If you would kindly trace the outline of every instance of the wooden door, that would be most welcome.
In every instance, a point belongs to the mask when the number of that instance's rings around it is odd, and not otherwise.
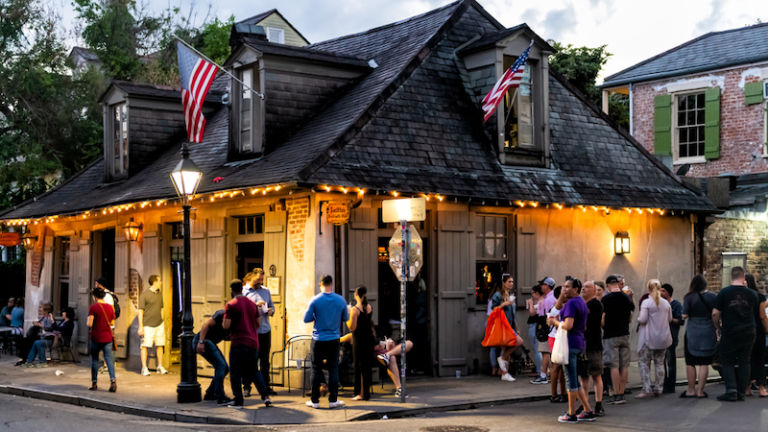
[[[373,321],[378,324],[379,315],[377,306],[378,294],[378,257],[377,253],[378,243],[377,231],[378,223],[378,210],[374,208],[358,208],[352,210],[347,238],[348,262],[348,289],[352,290],[359,285],[366,285],[368,300],[373,309]]]
[[[463,374],[467,374],[467,350],[466,337],[467,315],[467,291],[473,287],[473,278],[472,274],[473,260],[471,236],[472,232],[468,211],[439,211],[438,216],[437,259],[437,292],[438,296],[437,315],[437,330],[438,372],[439,376],[453,376],[456,370],[461,370]]]
[[[265,213],[264,244],[264,257],[263,261],[265,274],[264,285],[270,288],[270,283],[277,286],[276,290],[270,289],[275,311],[274,315],[270,318],[271,332],[271,352],[283,350],[285,343],[286,317],[285,308],[285,273],[286,251],[286,223],[287,215],[286,211],[277,210]]]

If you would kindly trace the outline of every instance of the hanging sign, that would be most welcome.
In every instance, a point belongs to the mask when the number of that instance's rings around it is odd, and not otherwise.
[[[338,225],[342,225],[348,223],[350,218],[350,211],[349,207],[346,202],[338,201],[332,201],[328,203],[326,211],[326,220],[329,224]]]
[[[16,232],[4,232],[0,234],[0,246],[11,247],[19,245],[21,241],[21,237],[20,233]]]
[[[424,198],[412,198],[408,199],[402,199],[386,200],[382,202],[382,221],[385,223],[399,222],[404,220],[409,222],[418,221],[424,221],[426,217],[426,202]]]

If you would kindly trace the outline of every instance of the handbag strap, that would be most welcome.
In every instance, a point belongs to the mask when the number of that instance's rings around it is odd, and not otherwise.
[[[711,307],[706,303],[704,298],[701,292],[697,292],[698,295],[705,308],[707,308],[711,316],[713,309],[712,307]]]
[[[108,321],[107,317],[104,307],[103,309],[103,304],[97,302],[101,309],[107,326],[110,330],[113,340],[114,338],[114,331],[111,325],[109,323],[109,319]]]

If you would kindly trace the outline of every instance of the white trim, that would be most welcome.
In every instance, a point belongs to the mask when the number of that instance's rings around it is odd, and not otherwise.
[[[725,77],[712,75],[711,74],[703,77],[688,79],[680,79],[673,82],[655,86],[652,88],[657,92],[665,90],[669,93],[685,92],[710,87],[717,86],[724,90],[725,90]]]
[[[706,159],[705,155],[681,158],[678,157],[679,151],[678,116],[677,108],[678,106],[677,97],[704,92],[705,94],[707,87],[697,87],[699,88],[694,88],[689,91],[681,91],[677,93],[671,94],[672,98],[672,117],[671,121],[672,129],[672,144],[673,165],[687,164],[695,164],[706,163]],[[705,113],[706,111],[706,100],[705,102]]]
[[[284,44],[285,42],[285,33],[284,29],[275,27],[266,27],[266,33],[268,41],[273,43],[277,43]],[[278,35],[277,40],[273,40],[270,36],[270,32],[274,32]]]
[[[706,162],[706,157],[704,156],[699,156],[695,157],[690,157],[675,159],[673,162],[674,165],[689,164],[707,163]]]

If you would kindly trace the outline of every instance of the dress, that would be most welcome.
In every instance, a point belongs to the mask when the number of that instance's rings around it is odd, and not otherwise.
[[[354,366],[354,395],[362,395],[364,400],[368,400],[370,396],[371,380],[374,342],[371,313],[367,313],[358,309],[359,313],[355,329],[352,333]]]
[[[715,303],[716,295],[710,292],[704,292],[700,294],[694,293],[689,293],[684,297],[683,308],[683,314],[688,316],[686,327],[685,342],[685,357],[686,365],[692,366],[699,365],[710,365],[717,345],[716,333],[714,325],[711,318],[711,313]]]

